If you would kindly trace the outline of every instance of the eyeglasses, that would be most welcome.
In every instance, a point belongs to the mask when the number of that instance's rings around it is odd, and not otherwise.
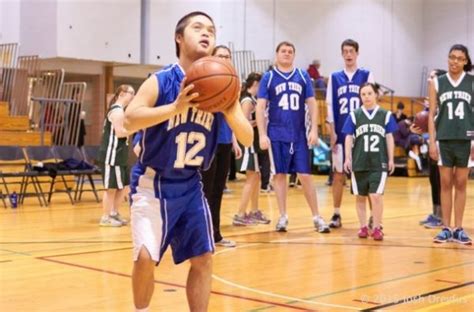
[[[466,61],[466,58],[462,57],[457,57],[454,55],[450,55],[448,56],[449,60],[453,61],[457,61],[457,62],[461,63]]]
[[[122,92],[133,94],[131,95],[135,95],[135,92],[134,91],[126,90],[128,91],[124,91]]]
[[[232,56],[228,55],[217,54],[216,56],[223,59],[231,59],[231,57]]]

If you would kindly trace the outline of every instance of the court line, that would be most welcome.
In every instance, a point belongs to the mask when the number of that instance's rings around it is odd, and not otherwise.
[[[255,302],[273,305],[287,308],[295,310],[306,311],[316,311],[310,309],[293,306],[288,304],[275,302],[253,298],[230,294],[218,291],[212,291],[211,289],[211,294],[227,297]],[[54,259],[50,259],[48,255],[45,257],[37,257],[36,259],[74,267],[114,275],[124,277],[131,278],[131,275],[97,268],[63,261]],[[183,285],[162,281],[158,280],[154,280],[155,283],[185,289],[187,286]]]
[[[18,244],[22,245],[31,244],[50,244],[63,243],[67,244],[72,243],[132,243],[132,241],[131,240],[123,241],[76,241],[67,240],[63,241],[10,241],[4,242],[0,241],[0,245],[5,244],[11,245],[12,244]]]
[[[212,278],[216,279],[222,283],[232,287],[244,290],[266,296],[271,297],[277,298],[294,302],[330,307],[335,308],[339,308],[359,311],[361,309],[350,306],[341,305],[319,302],[279,294],[245,286],[225,279],[215,274],[212,274]],[[251,243],[253,244],[239,245],[232,249],[228,248],[215,252],[214,256],[234,251],[235,250],[255,246],[260,244],[258,243]]]
[[[405,303],[416,302],[420,301],[420,298],[422,298],[437,294],[455,289],[456,289],[468,286],[474,284],[474,280],[466,283],[437,290],[414,296],[401,299],[400,300],[385,304],[366,309],[362,310],[363,311],[371,311],[386,308]]]
[[[4,260],[0,261],[0,263],[3,263],[12,262],[12,260]]]
[[[322,294],[317,296],[308,297],[303,299],[311,302],[315,302],[311,300],[334,295],[351,291],[353,291],[378,285],[411,278],[440,271],[467,265],[474,264],[474,260],[470,262],[460,263],[460,264],[444,267],[428,271],[413,274],[379,282],[363,285],[356,287],[344,289],[337,291],[329,293]],[[235,247],[237,248],[222,250],[219,254],[219,252],[214,255],[221,254],[225,252],[229,252],[233,250],[237,250],[239,246]],[[246,247],[253,246],[261,243],[254,243],[256,244],[243,245]],[[294,298],[290,300],[291,302]],[[266,243],[272,243],[271,242]]]
[[[421,308],[414,311],[417,312],[419,311],[422,312],[430,311],[436,309],[438,309],[444,306],[448,306],[451,305],[457,301],[462,303],[462,300],[466,302],[468,298],[474,297],[474,293],[472,293],[464,296],[462,296],[451,301],[447,301],[433,304],[430,304],[430,306],[423,308]]]

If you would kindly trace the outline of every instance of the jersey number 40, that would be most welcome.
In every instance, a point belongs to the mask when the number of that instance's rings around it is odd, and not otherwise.
[[[278,104],[278,106],[282,108],[284,110],[288,110],[290,109],[295,111],[299,110],[299,94],[293,93],[290,94],[286,93],[284,94],[283,94]]]

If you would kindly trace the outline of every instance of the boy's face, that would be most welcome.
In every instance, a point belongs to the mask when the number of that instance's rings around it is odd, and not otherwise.
[[[285,66],[292,66],[295,57],[295,53],[293,47],[285,45],[282,45],[279,49],[276,54],[276,58],[277,64]]]
[[[346,67],[351,67],[356,64],[358,55],[358,53],[353,46],[343,46],[342,51],[342,55]]]
[[[187,55],[194,59],[210,55],[215,46],[215,27],[211,20],[201,14],[190,18],[187,26],[185,27],[183,35],[177,35],[176,40],[180,46],[180,53]]]

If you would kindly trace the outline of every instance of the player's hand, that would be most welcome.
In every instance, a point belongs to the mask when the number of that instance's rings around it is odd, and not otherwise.
[[[234,152],[235,156],[236,159],[240,159],[242,156],[242,150],[239,145],[239,144],[234,141],[233,140],[232,148]]]
[[[388,163],[388,170],[390,175],[392,175],[395,170],[394,160],[389,160]]]
[[[418,127],[417,127],[414,123],[410,125],[409,130],[413,133],[420,135],[424,134],[422,129]]]
[[[350,159],[346,159],[344,163],[344,171],[349,174],[352,172],[352,163]]]
[[[438,161],[439,157],[439,154],[438,149],[435,143],[431,143],[430,145],[429,143],[429,154],[430,158],[434,160],[434,161]],[[472,149],[471,151],[471,157],[472,155]]]
[[[180,113],[192,106],[194,105],[193,100],[199,96],[199,93],[195,92],[191,92],[195,85],[191,84],[185,87],[186,78],[184,78],[180,86],[180,92],[177,97],[174,103],[176,110],[177,113]]]
[[[309,134],[308,139],[308,145],[311,147],[315,146],[319,146],[319,136],[317,132],[317,131],[312,129]]]
[[[259,140],[259,144],[261,149],[264,150],[268,150],[270,146],[270,140],[268,136],[266,135],[260,135]]]

